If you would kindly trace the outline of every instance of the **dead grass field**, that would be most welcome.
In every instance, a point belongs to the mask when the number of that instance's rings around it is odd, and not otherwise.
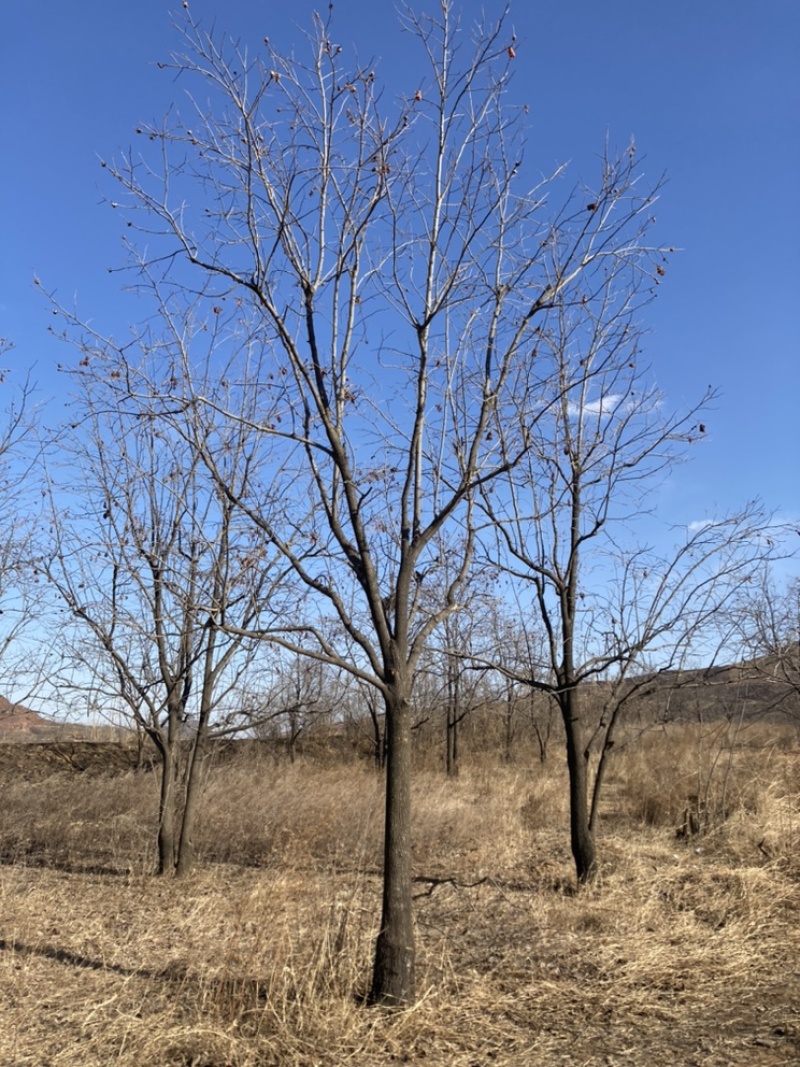
[[[568,847],[563,772],[557,751],[544,768],[534,761],[466,766],[456,782],[423,768],[415,782],[419,1002],[405,1012],[364,1007],[380,894],[381,783],[369,766],[245,761],[208,770],[198,873],[182,882],[153,879],[153,776],[53,774],[38,782],[4,771],[0,814],[0,1065],[50,1067],[109,1065],[208,1067],[385,1067],[401,1063],[448,1067],[622,1066],[772,1067],[800,1063],[800,753],[776,730],[740,737],[733,752],[722,734],[675,726],[620,754],[610,774],[600,834],[602,871],[598,884],[575,895]],[[701,797],[708,815],[706,833],[681,840],[674,836],[690,797]]]

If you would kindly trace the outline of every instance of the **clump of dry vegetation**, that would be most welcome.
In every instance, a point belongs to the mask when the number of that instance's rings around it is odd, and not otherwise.
[[[613,763],[601,818],[602,868],[597,884],[575,893],[561,761],[520,758],[513,765],[475,758],[454,781],[429,768],[417,773],[414,789],[419,999],[409,1010],[393,1012],[364,1006],[379,908],[382,793],[380,777],[367,763],[281,762],[252,755],[208,766],[198,844],[201,867],[185,880],[154,879],[155,782],[143,771],[90,777],[66,770],[34,782],[4,771],[0,834],[0,1063],[31,1064],[331,1067],[347,1064],[374,1067],[404,1062],[465,1067],[476,1064],[524,1065],[658,1063],[770,1066],[795,1063],[800,1053],[800,933],[800,754],[766,726],[737,739],[735,748],[711,729],[675,726],[622,750]],[[676,836],[688,804],[705,790],[715,814],[696,834]]]

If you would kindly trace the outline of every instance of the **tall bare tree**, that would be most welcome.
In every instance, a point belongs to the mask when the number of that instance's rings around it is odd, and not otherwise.
[[[13,684],[17,693],[21,684],[26,694],[31,693],[37,681],[37,671],[30,668],[35,659],[25,641],[25,637],[36,617],[40,596],[35,584],[31,563],[32,555],[31,538],[37,502],[32,503],[30,471],[34,461],[32,405],[33,386],[29,376],[18,386],[9,372],[0,366],[0,512],[3,516],[0,543],[0,695],[4,695]],[[14,346],[0,337],[0,360],[4,359]]]
[[[545,686],[541,690],[531,686],[531,679],[551,679],[551,670],[543,653],[545,636],[542,627],[533,630],[530,624],[535,622],[524,609],[499,601],[492,614],[490,640],[479,659],[484,664],[491,663],[494,667],[489,676],[495,708],[502,721],[502,748],[504,761],[514,761],[514,746],[517,735],[524,729],[535,740],[541,764],[546,761],[554,724],[555,704]]]
[[[272,594],[281,583],[263,538],[210,477],[200,457],[171,426],[119,389],[129,370],[132,350],[86,335],[78,341],[82,359],[73,373],[77,391],[72,407],[72,425],[60,433],[49,467],[52,513],[49,544],[43,548],[39,566],[66,605],[68,621],[60,640],[66,651],[61,678],[91,692],[100,711],[118,710],[148,737],[157,750],[161,772],[158,836],[158,872],[183,875],[191,869],[195,856],[193,840],[199,800],[200,758],[210,738],[242,727],[241,682],[259,651],[251,632],[279,607]],[[244,491],[253,472],[241,429],[233,424],[227,437],[212,437],[218,464],[233,492]],[[155,360],[163,368],[162,352],[156,349]]]
[[[337,696],[342,695],[334,673],[324,663],[295,653],[290,655],[272,657],[264,683],[250,698],[258,737],[282,740],[291,762],[295,762],[300,738],[325,722],[329,724],[343,720],[337,705]]]
[[[251,51],[205,31],[186,14],[183,51],[168,64],[183,84],[201,87],[183,120],[175,110],[163,124],[141,127],[143,150],[108,166],[121,187],[114,204],[147,233],[147,248],[138,253],[142,277],[156,288],[203,294],[219,319],[252,338],[246,364],[223,371],[237,389],[224,403],[197,384],[181,397],[180,418],[196,415],[195,446],[227,495],[283,555],[309,593],[305,620],[271,635],[291,649],[345,668],[380,692],[386,715],[387,762],[383,906],[372,977],[372,1000],[404,1004],[414,997],[410,796],[412,680],[429,636],[457,607],[473,554],[472,504],[475,492],[512,466],[529,446],[532,428],[561,389],[544,339],[557,335],[565,308],[594,299],[608,270],[641,270],[654,254],[641,239],[651,197],[638,191],[633,154],[603,164],[596,189],[566,195],[561,209],[547,206],[562,172],[533,185],[524,178],[524,111],[508,104],[515,38],[505,16],[461,34],[450,0],[441,0],[433,17],[401,16],[420,47],[423,70],[400,99],[382,91],[372,66],[355,62],[335,39],[332,22],[317,18],[303,51],[282,55],[270,41]],[[207,441],[207,411],[279,444],[283,456],[271,473],[270,488],[287,505],[282,515],[265,509],[255,487],[232,484]],[[439,538],[456,522],[460,546],[434,603],[422,593],[436,579]],[[146,382],[133,386],[168,415],[176,411],[175,388],[158,400]],[[519,432],[513,441],[499,432],[514,412]],[[180,379],[194,375],[189,356]]]
[[[460,590],[458,607],[445,618],[418,664],[415,685],[416,727],[420,728],[430,721],[442,730],[444,767],[449,778],[459,775],[461,727],[469,715],[486,705],[485,669],[474,664],[471,655],[477,647],[483,647],[486,642],[495,603],[494,571],[485,570],[481,572],[473,568]],[[463,550],[457,541],[449,543],[440,538],[435,569],[417,575],[420,595],[434,609],[452,577],[450,571],[453,561],[461,560]]]
[[[685,412],[672,414],[640,363],[638,315],[666,268],[657,261],[651,274],[612,259],[597,285],[568,306],[562,306],[538,341],[552,352],[560,381],[559,399],[533,427],[531,448],[500,485],[489,486],[481,498],[498,546],[488,557],[515,580],[518,601],[545,635],[542,660],[518,672],[502,661],[495,665],[507,675],[554,696],[565,727],[569,774],[572,851],[579,883],[592,879],[598,869],[594,827],[603,775],[624,710],[640,687],[651,684],[653,671],[667,671],[717,647],[714,630],[742,581],[747,581],[769,547],[764,516],[753,506],[719,519],[703,519],[680,529],[676,546],[666,530],[667,550],[655,548],[636,538],[637,521],[653,537],[651,498],[665,475],[706,432],[702,411],[712,394]],[[606,193],[600,191],[592,202],[594,212],[607,212]],[[605,681],[600,701],[594,682]]]
[[[767,685],[769,694],[765,702],[765,710],[776,708],[800,720],[800,580],[796,578],[787,582],[783,589],[779,588],[767,569],[750,585],[743,590],[743,594],[731,612],[732,619],[742,658],[745,662],[744,679]]]

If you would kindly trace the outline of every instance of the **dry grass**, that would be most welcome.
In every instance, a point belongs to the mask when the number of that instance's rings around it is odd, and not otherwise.
[[[407,1011],[389,1012],[363,1006],[379,904],[380,782],[367,766],[243,764],[210,769],[199,841],[203,863],[197,874],[180,883],[151,879],[153,783],[135,775],[91,779],[60,775],[35,784],[12,778],[3,785],[0,841],[0,1065],[109,1065],[208,1067],[382,1067],[402,1063],[449,1067],[659,1064],[760,1067],[797,1063],[800,1056],[800,755],[765,738],[733,754],[725,784],[727,816],[690,841],[674,837],[684,806],[704,780],[718,797],[721,761],[708,735],[679,728],[623,752],[612,768],[601,836],[603,867],[597,886],[573,893],[560,762],[465,767],[457,782],[423,770],[414,782],[419,1001]]]

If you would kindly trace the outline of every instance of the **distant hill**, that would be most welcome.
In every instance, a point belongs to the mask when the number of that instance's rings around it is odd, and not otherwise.
[[[671,670],[630,677],[630,684],[640,690],[644,704],[663,705],[669,708],[669,717],[680,719],[742,717],[749,720],[767,716],[775,720],[800,718],[800,689],[792,673],[792,668],[773,656],[765,656],[747,661],[683,670]]]
[[[19,703],[14,703],[0,695],[0,744],[13,743],[29,743],[74,740],[117,740],[129,732],[110,726],[95,726],[57,721],[51,717],[39,714]]]
[[[4,697],[0,696],[0,740],[31,740],[38,734],[46,734],[50,732],[56,727],[56,723],[51,719],[45,717],[20,704],[13,703]]]

